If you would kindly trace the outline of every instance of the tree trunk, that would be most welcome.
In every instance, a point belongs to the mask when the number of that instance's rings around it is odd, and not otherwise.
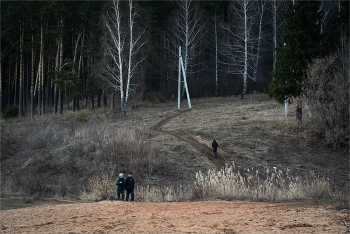
[[[76,97],[76,111],[79,111],[80,109],[79,101],[79,97]]]
[[[100,108],[101,106],[101,94],[100,90],[98,91],[97,92],[97,108]]]
[[[57,109],[58,105],[58,87],[56,83],[54,83],[54,110],[53,114],[56,115],[57,113],[58,107]],[[59,60],[60,48],[60,44],[58,40],[57,42],[57,50],[56,54],[55,69],[57,71],[59,71]]]
[[[131,75],[131,68],[133,49],[134,45],[133,36],[133,25],[132,8],[132,0],[129,0],[129,19],[130,35],[130,39],[129,56],[128,67],[127,80],[127,84],[125,98],[125,105],[127,104],[128,100],[130,85]],[[120,87],[123,88],[123,86]],[[114,96],[114,91],[113,94]],[[114,103],[113,104],[114,106]]]
[[[111,99],[111,109],[114,109],[115,107],[115,90],[112,90]]]
[[[18,67],[17,57],[16,60],[14,74],[14,105],[17,105],[18,97],[17,99],[18,91],[17,93],[18,86],[17,88],[18,84],[18,80],[17,82],[18,76],[17,78],[18,74],[18,69],[17,65]]]
[[[254,95],[256,92],[256,82],[257,78],[258,66],[260,51],[260,47],[262,35],[262,30],[263,16],[265,9],[265,2],[262,2],[257,4],[261,4],[260,10],[261,10],[259,17],[259,25],[258,40],[257,51],[255,64],[254,69],[253,79],[254,87]]]
[[[61,30],[60,43],[60,50],[59,67],[59,72],[62,72],[63,60],[63,35]],[[60,89],[59,92],[59,114],[63,115],[63,93]],[[63,28],[63,19],[61,19],[61,25]]]
[[[2,67],[2,63],[0,63],[0,113],[1,111],[0,116],[2,116],[3,112],[3,93],[2,88],[3,90],[2,79],[3,81],[2,76],[3,72]]]
[[[82,81],[83,81],[83,77],[82,75],[84,66],[83,57],[83,52],[81,51],[79,59],[78,72],[78,79]],[[81,40],[81,50],[83,50],[84,44],[84,35]],[[79,97],[77,97],[77,111],[79,111]],[[85,29],[83,29],[83,36],[85,33]],[[83,87],[79,87],[80,89]]]
[[[41,90],[42,92],[41,85],[41,71],[42,57],[41,59],[42,54],[40,50],[40,55],[39,66],[38,71],[37,71],[39,75],[38,76],[38,96],[37,94],[38,102],[38,117],[42,116],[41,115]]]
[[[26,55],[24,63],[26,63],[26,67],[25,65],[26,70],[24,74],[24,82],[23,86],[24,90],[23,95],[23,110],[26,111],[26,108],[28,104],[29,96],[28,96],[30,92],[29,89],[29,60],[28,58],[29,54],[27,53],[26,52],[25,57]]]
[[[275,68],[276,58],[277,54],[276,56],[277,50],[276,52],[277,42],[277,13],[277,9],[276,0],[273,0],[273,69]]]
[[[7,91],[8,89],[7,96],[7,106],[10,106],[11,104],[11,65],[9,62],[9,73],[8,82],[8,86]]]
[[[103,98],[103,108],[106,108],[107,106],[107,97],[105,89],[106,90],[104,87],[103,92],[103,96],[102,94]]]
[[[94,109],[94,94],[95,93],[91,92],[91,109]]]
[[[35,63],[34,65],[35,59],[34,41],[34,36],[33,21],[31,21],[32,37],[32,51],[31,56],[32,54],[31,61],[31,83],[30,100],[31,105],[30,108],[30,112],[31,118],[33,118],[34,112],[34,79],[35,71],[34,73]]]
[[[87,94],[88,84],[86,81],[85,83],[84,87],[85,86],[84,90]],[[87,96],[84,100],[84,107],[86,108],[88,106],[87,101]]]
[[[69,101],[68,97],[69,95],[69,91],[66,85],[65,87],[66,101],[67,110],[69,110]]]
[[[142,84],[141,85],[142,88],[141,89],[140,99],[143,101],[145,101],[145,96],[146,86],[145,71],[146,73],[145,69],[146,65],[145,67],[144,62],[143,63],[142,61],[140,70],[141,72],[140,71],[141,80]]]
[[[302,121],[302,103],[301,98],[298,102],[297,108],[296,111],[296,121],[299,123],[303,122]]]
[[[72,111],[75,112],[76,108],[76,99],[77,98],[73,97],[72,102]]]
[[[50,86],[51,94],[51,98],[50,96],[51,104],[52,108],[54,105],[54,100],[55,90],[54,92],[55,88],[55,85],[51,79],[50,78],[51,82],[50,80],[51,84],[50,83],[51,88]]]
[[[45,84],[44,80],[45,82],[44,71],[44,58],[42,59],[41,74],[41,87],[42,91],[41,94],[42,92],[41,100],[42,98],[41,104],[42,102],[42,113],[44,116],[45,112]]]
[[[58,89],[57,84],[54,84],[54,115],[56,115],[58,110]]]
[[[59,91],[59,114],[61,114],[62,116],[63,112],[63,92]]]
[[[49,99],[50,95],[51,88],[50,85],[50,79],[49,75],[50,69],[50,60],[48,60],[48,68],[47,72],[46,87],[46,102],[45,106],[48,107],[48,103],[51,101]]]
[[[41,104],[42,98],[42,82],[43,76],[42,78],[43,71],[42,73],[43,67],[43,41],[44,43],[43,34],[43,26],[41,22],[41,29],[40,46],[40,55],[39,64],[37,72],[38,82],[38,117],[41,116],[41,112],[42,102]]]
[[[20,20],[20,57],[20,78],[19,101],[19,116],[23,116],[23,91],[24,93],[23,84],[23,80],[24,74],[23,67],[24,69],[23,62],[23,50],[24,32],[24,28],[22,20]]]
[[[248,67],[248,23],[247,8],[248,0],[244,0],[243,7],[244,5],[243,11],[244,9],[244,63],[243,82],[243,90],[241,94],[240,98],[243,99],[247,89],[247,85]]]
[[[218,48],[217,31],[217,15],[215,12],[215,17],[214,21],[215,25],[214,24],[215,33],[214,31],[215,35],[215,96],[218,97]]]

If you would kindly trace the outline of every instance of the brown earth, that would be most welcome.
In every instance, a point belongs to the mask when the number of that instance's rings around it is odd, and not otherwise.
[[[312,206],[294,203],[273,203],[234,201],[235,202],[224,201],[169,203],[127,203],[120,201],[104,201],[95,203],[84,203],[53,205],[44,205],[20,209],[1,211],[1,220],[2,228],[1,233],[128,233],[343,233],[347,230],[342,221],[349,220],[348,212],[339,211],[323,206]]]
[[[213,151],[209,143],[206,143],[197,138],[194,137],[190,135],[183,134],[179,134],[173,131],[165,131],[161,128],[169,122],[174,118],[179,116],[183,114],[185,111],[169,116],[168,116],[157,123],[150,128],[150,130],[155,131],[173,136],[178,140],[189,144],[193,147],[199,152],[203,155],[207,157],[211,163],[217,167],[217,169],[222,169],[225,165],[231,163],[225,158],[227,157],[231,157],[231,156],[220,149],[218,149],[218,152],[217,157],[214,157]]]

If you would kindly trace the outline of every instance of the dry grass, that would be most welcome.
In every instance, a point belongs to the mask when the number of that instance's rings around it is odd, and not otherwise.
[[[146,140],[146,131],[144,126],[140,125],[129,126],[121,124],[103,123],[98,124],[89,122],[85,123],[76,123],[71,120],[67,123],[62,122],[56,123],[42,121],[38,122],[31,122],[27,121],[26,127],[12,129],[13,125],[4,125],[2,133],[2,143],[7,142],[9,147],[3,148],[2,157],[2,178],[3,192],[12,193],[21,192],[43,196],[80,196],[84,189],[93,192],[99,190],[96,186],[92,186],[91,182],[102,176],[101,181],[105,181],[104,172],[114,173],[108,177],[111,181],[117,178],[113,175],[122,172],[133,171],[140,177],[146,177],[153,170],[163,166],[156,152]],[[105,198],[103,194],[96,197]]]
[[[219,149],[231,155],[227,160],[236,162],[237,168],[244,169],[245,175],[250,176],[251,174],[246,172],[248,168],[254,167],[262,171],[274,167],[285,170],[289,168],[292,174],[304,175],[311,171],[323,176],[330,178],[332,184],[345,191],[349,186],[349,158],[346,152],[331,150],[324,139],[316,137],[311,139],[309,137],[305,138],[305,127],[310,120],[304,115],[302,126],[296,123],[295,118],[296,102],[290,105],[288,118],[284,116],[284,106],[276,103],[263,94],[249,95],[242,102],[239,97],[219,98],[211,98],[194,100],[193,110],[175,118],[162,128],[167,131],[190,134],[194,136],[204,144],[210,146],[212,141],[216,139],[219,145]]]
[[[133,171],[136,182],[136,201],[181,201],[216,198],[266,200],[321,199],[332,197],[336,190],[348,195],[348,154],[338,151],[331,151],[321,139],[305,140],[302,126],[295,123],[295,104],[291,105],[289,118],[284,117],[283,106],[276,103],[263,94],[247,95],[243,101],[237,97],[192,99],[192,110],[174,118],[163,127],[164,130],[191,135],[200,142],[209,146],[214,138],[218,141],[220,150],[231,156],[226,160],[235,161],[235,169],[231,174],[225,172],[228,168],[216,172],[211,162],[188,143],[179,141],[169,135],[149,131],[150,126],[165,117],[177,113],[175,102],[154,103],[131,100],[128,107],[127,118],[121,118],[117,111],[106,109],[84,109],[76,113],[66,112],[61,116],[46,115],[32,120],[27,117],[5,121],[1,120],[2,128],[1,137],[1,192],[2,197],[24,194],[38,195],[43,197],[73,197],[90,201],[115,197],[115,182],[119,173]],[[196,187],[194,182],[201,183],[196,174],[199,170],[205,180],[220,173],[226,173],[225,182],[232,192],[223,191],[220,184],[202,184]],[[277,167],[276,179],[281,169],[285,171],[289,168],[288,176],[284,173],[280,176],[284,180],[274,181],[274,187],[266,182],[272,181],[272,173],[266,173],[267,168]],[[289,175],[304,179],[308,176],[308,194],[304,193],[306,187],[289,179]],[[244,190],[233,189],[239,185],[233,178],[245,180]],[[87,116],[87,122],[79,123],[74,120],[84,112]],[[307,174],[312,170],[322,177],[316,179]],[[281,186],[282,181],[286,181],[287,187]],[[294,191],[288,187],[292,183]],[[182,108],[187,109],[184,102]]]
[[[289,170],[285,171],[275,169],[272,171],[267,170],[265,179],[261,178],[258,170],[251,169],[252,176],[246,177],[242,176],[240,171],[236,171],[234,164],[219,171],[209,171],[206,173],[199,172],[196,176],[196,184],[203,194],[202,197],[215,197],[233,199],[239,199],[271,201],[275,201],[279,202],[284,201],[307,200],[317,200],[334,198],[336,194],[331,192],[329,179],[327,178],[317,176],[312,172],[307,176],[303,178],[299,176],[295,176],[291,175]]]
[[[152,188],[150,186],[144,187],[141,186],[136,189],[137,197],[136,201],[149,202],[166,202],[183,201],[206,200],[216,199],[233,200],[266,201],[274,202],[305,201],[333,203],[344,199],[343,194],[338,191],[332,191],[330,182],[328,178],[318,176],[314,172],[310,172],[305,176],[291,175],[289,169],[285,172],[276,169],[267,170],[265,176],[261,176],[264,174],[253,168],[247,172],[252,172],[253,176],[246,177],[241,174],[239,170],[236,170],[234,162],[231,166],[227,166],[220,170],[209,170],[205,173],[200,171],[196,173],[196,177],[194,181],[186,185],[181,184],[157,186]]]

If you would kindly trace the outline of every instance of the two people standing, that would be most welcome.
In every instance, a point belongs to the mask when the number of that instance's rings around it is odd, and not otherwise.
[[[122,199],[124,200],[124,189],[126,192],[126,196],[125,201],[128,201],[129,199],[130,194],[131,196],[131,201],[134,201],[134,187],[135,183],[132,172],[128,173],[128,177],[124,180],[124,176],[121,172],[119,175],[119,177],[116,183],[117,187],[117,192],[118,200],[120,199],[120,195],[122,195]]]

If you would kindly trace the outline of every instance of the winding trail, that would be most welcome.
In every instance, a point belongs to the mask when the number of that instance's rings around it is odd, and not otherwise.
[[[225,165],[231,163],[225,158],[230,158],[230,155],[226,153],[219,149],[218,148],[218,153],[216,159],[214,156],[212,148],[210,148],[210,143],[208,143],[204,144],[195,139],[193,136],[184,134],[179,134],[175,132],[162,130],[162,127],[169,122],[174,118],[187,112],[188,111],[183,111],[172,115],[168,116],[164,118],[152,126],[151,125],[150,130],[158,132],[165,134],[170,135],[181,141],[188,143],[195,148],[195,149],[208,158],[211,163],[212,163],[219,169],[223,168]]]

